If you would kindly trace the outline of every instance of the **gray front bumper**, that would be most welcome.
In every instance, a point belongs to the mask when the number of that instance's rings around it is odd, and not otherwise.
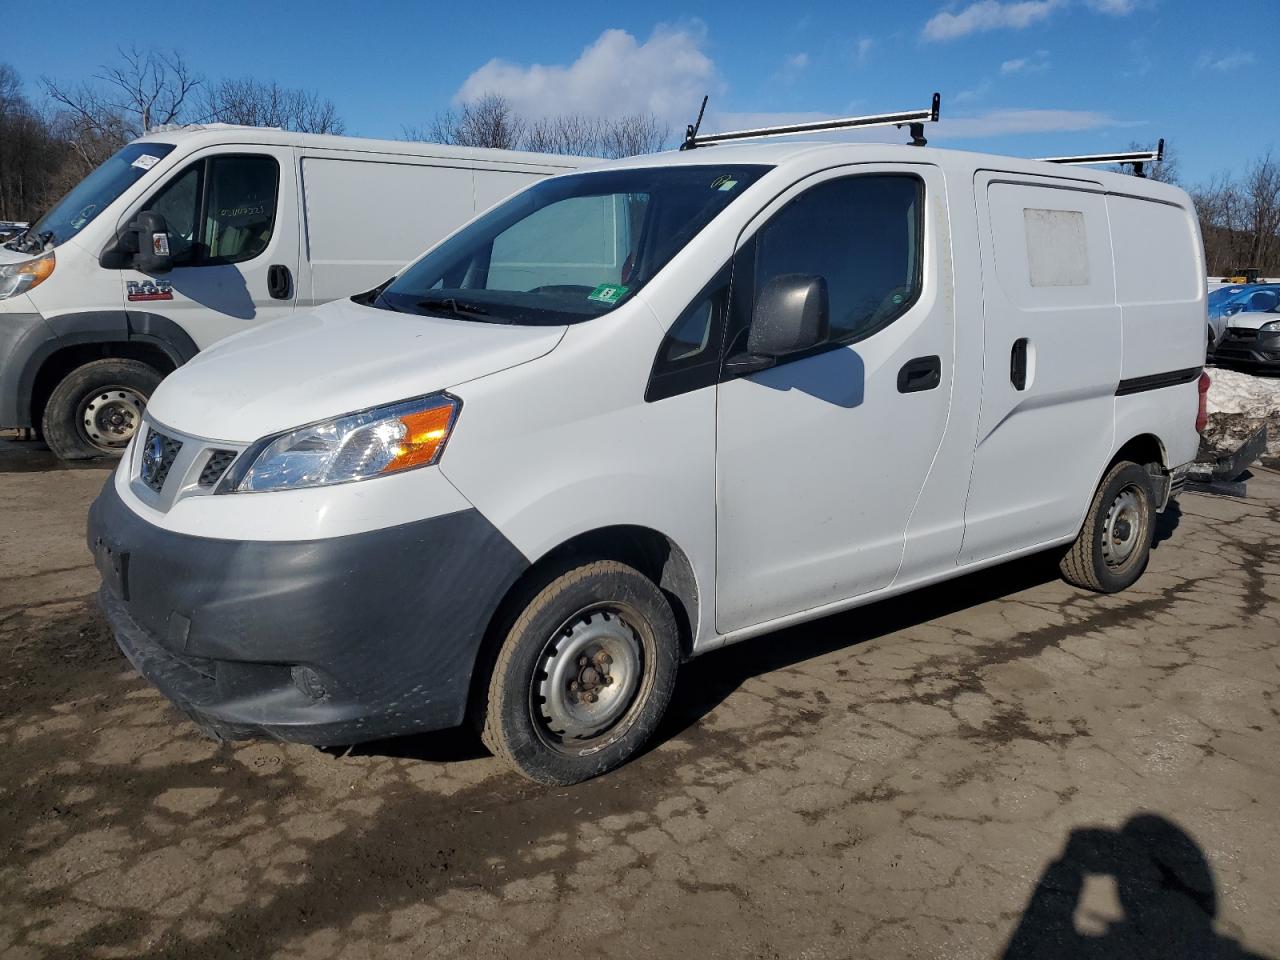
[[[121,648],[141,673],[209,733],[222,739],[262,736],[307,743],[344,744],[458,725],[464,718],[474,664],[494,609],[528,562],[477,510],[467,510],[390,528],[331,539],[296,542],[256,542],[215,540],[170,532],[147,523],[123,504],[111,479],[90,510],[88,541],[105,582],[99,598]]]

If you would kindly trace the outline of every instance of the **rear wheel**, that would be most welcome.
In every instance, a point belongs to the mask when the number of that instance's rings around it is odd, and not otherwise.
[[[1155,499],[1149,475],[1142,465],[1123,460],[1110,469],[1096,492],[1079,535],[1060,562],[1060,569],[1065,580],[1077,586],[1098,592],[1113,593],[1128,588],[1139,578],[1146,566],[1154,533]]]
[[[482,737],[489,749],[524,775],[538,782],[561,785],[588,779],[621,765],[649,739],[668,705],[675,682],[679,653],[677,626],[670,605],[656,585],[633,568],[614,561],[596,561],[567,571],[541,588],[512,625],[498,653],[489,682]]]
[[[140,361],[118,358],[104,358],[80,366],[64,377],[51,394],[43,412],[42,429],[45,441],[53,452],[66,461],[106,456],[119,456],[139,429],[146,403],[163,376],[158,370]]]

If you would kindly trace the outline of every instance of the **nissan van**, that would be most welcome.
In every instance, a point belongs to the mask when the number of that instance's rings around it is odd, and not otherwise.
[[[1094,170],[915,146],[768,141],[638,157],[539,181],[447,237],[385,284],[237,335],[206,349],[158,385],[123,460],[92,508],[87,538],[103,577],[101,602],[121,648],[136,667],[208,734],[338,745],[475,723],[490,749],[526,776],[550,784],[577,782],[616,767],[640,749],[661,721],[683,662],[728,644],[1035,553],[1054,551],[1067,581],[1092,591],[1123,591],[1144,572],[1156,520],[1195,455],[1204,414],[1205,281],[1198,221],[1186,192],[1166,184]]]

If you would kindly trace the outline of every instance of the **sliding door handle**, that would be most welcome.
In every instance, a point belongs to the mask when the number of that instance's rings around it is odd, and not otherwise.
[[[1025,390],[1027,385],[1028,367],[1028,348],[1029,342],[1027,338],[1020,338],[1013,343],[1011,354],[1010,379],[1013,386],[1020,391]]]
[[[267,278],[268,293],[273,299],[285,300],[290,297],[292,289],[291,273],[285,265],[275,264],[268,267]]]

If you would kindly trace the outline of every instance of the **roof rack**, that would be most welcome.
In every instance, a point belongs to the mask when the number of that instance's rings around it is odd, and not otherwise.
[[[940,93],[934,92],[929,109],[835,119],[702,135],[698,133],[708,99],[705,95],[695,123],[687,126],[685,138],[680,149],[686,150],[727,141],[791,135],[811,132],[890,125],[898,127],[908,126],[913,146],[925,146],[924,123],[938,121],[940,108]]]
[[[1138,177],[1146,177],[1145,164],[1163,161],[1165,140],[1160,138],[1156,150],[1089,155],[1039,158],[1044,162],[1068,165],[1111,164],[1132,165],[1134,174]]]

